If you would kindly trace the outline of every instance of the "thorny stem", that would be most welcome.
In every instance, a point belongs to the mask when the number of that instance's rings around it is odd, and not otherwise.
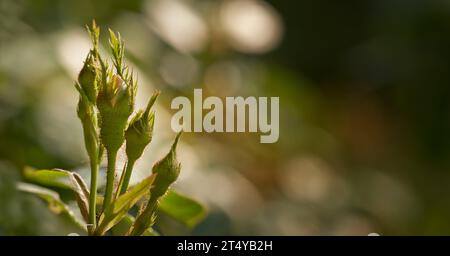
[[[117,150],[115,151],[107,151],[107,179],[105,195],[103,206],[103,211],[111,204],[112,200],[114,186],[115,170],[116,166]]]
[[[155,210],[158,206],[158,198],[151,198],[144,210],[137,218],[134,223],[134,224],[130,229],[127,235],[132,236],[138,236],[142,235],[145,231],[147,229],[151,227],[152,223],[152,216]]]
[[[98,227],[97,228],[94,232],[94,236],[100,236],[104,235],[105,231],[105,228],[108,223],[108,222],[107,222],[104,221],[100,222]]]
[[[96,227],[96,209],[97,187],[97,179],[99,168],[97,158],[93,158],[90,162],[91,166],[91,182],[90,186],[89,207],[89,224],[88,228],[89,234],[92,234]]]
[[[126,192],[128,188],[133,168],[136,161],[135,159],[129,159],[125,166],[124,171],[122,174],[119,185],[117,193],[117,197],[118,197]]]

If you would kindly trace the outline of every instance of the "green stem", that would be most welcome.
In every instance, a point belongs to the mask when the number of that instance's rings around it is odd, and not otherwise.
[[[111,204],[112,200],[114,185],[115,172],[116,164],[117,151],[108,151],[107,154],[107,179],[105,195],[103,206],[103,211]]]
[[[128,235],[133,236],[141,236],[146,230],[152,226],[152,216],[154,212],[158,205],[158,198],[151,198],[146,207],[142,213],[137,217],[134,223],[134,224],[129,231]]]
[[[107,223],[109,222],[106,221],[102,221],[104,222],[100,222],[99,225],[95,231],[94,235],[97,236],[103,236],[105,232],[104,230]]]
[[[89,207],[89,222],[90,226],[88,228],[90,235],[95,230],[96,226],[96,209],[97,187],[97,179],[99,168],[97,157],[93,157],[95,158],[91,158],[90,165],[91,163],[91,182],[90,186]]]
[[[129,159],[129,160],[126,164],[126,166],[124,171],[122,174],[121,180],[119,184],[119,189],[117,195],[118,196],[122,195],[123,194],[127,191],[129,184],[131,176],[136,160],[134,159]]]

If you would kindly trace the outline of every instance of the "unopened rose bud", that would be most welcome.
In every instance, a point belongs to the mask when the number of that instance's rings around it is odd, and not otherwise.
[[[125,133],[126,143],[126,152],[128,160],[126,167],[119,183],[119,189],[117,195],[125,193],[128,187],[134,165],[137,159],[141,157],[146,147],[152,140],[154,123],[155,116],[154,112],[150,111],[159,94],[157,91],[151,98],[149,102],[145,111],[139,111],[134,117],[131,121]]]
[[[162,159],[154,165],[152,171],[156,176],[154,181],[153,186],[150,190],[150,199],[144,209],[140,213],[137,217],[135,223],[130,229],[128,233],[129,235],[134,236],[142,235],[147,229],[153,225],[153,218],[155,211],[158,206],[159,202],[159,198],[165,194],[169,188],[177,179],[179,175],[181,167],[180,164],[176,158],[176,148],[181,132],[177,136],[168,154]]]
[[[141,111],[137,113],[130,123],[125,133],[126,141],[126,150],[127,156],[129,161],[134,161],[140,158],[143,153],[146,146],[150,143],[152,139],[153,131],[155,116],[154,112],[150,111],[159,94],[157,91],[150,99],[145,112]]]
[[[98,125],[97,118],[93,104],[89,101],[84,93],[80,92],[80,98],[78,104],[77,114],[82,123],[85,145],[88,155],[92,159],[98,158],[99,146],[99,140],[97,130]],[[83,90],[78,85],[79,90]]]
[[[165,194],[172,183],[176,181],[180,173],[181,165],[178,161],[176,157],[176,147],[178,142],[181,135],[181,131],[177,136],[173,144],[169,153],[162,159],[156,163],[153,167],[152,172],[157,174],[154,182],[154,186],[151,190],[151,198],[158,198]]]
[[[83,67],[78,76],[78,82],[81,87],[86,95],[88,99],[91,103],[95,104],[98,92],[98,83],[100,80],[100,65],[91,51],[87,56]]]
[[[134,86],[125,82],[117,75],[110,75],[109,81],[100,90],[97,99],[97,106],[100,113],[101,120],[100,125],[100,136],[103,144],[108,151],[116,151],[120,148],[124,141],[124,134],[128,119],[133,111],[134,105],[135,90]]]

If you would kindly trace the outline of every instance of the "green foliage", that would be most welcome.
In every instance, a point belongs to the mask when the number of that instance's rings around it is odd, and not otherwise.
[[[189,227],[193,227],[199,223],[204,217],[206,213],[204,206],[193,200],[170,189],[165,196],[161,198],[159,205],[159,210],[165,213],[176,220],[184,224]]]
[[[68,172],[57,169],[53,170],[36,170],[30,167],[26,167],[23,173],[24,177],[28,182],[47,187],[60,188],[67,189],[71,189],[71,182],[69,178]]]
[[[74,223],[84,230],[86,230],[86,226],[84,224],[82,220],[78,219],[69,207],[62,201],[57,193],[49,189],[32,184],[24,183],[19,183],[17,188],[21,191],[33,194],[44,200],[48,205],[48,207],[53,213],[66,216]]]
[[[147,194],[150,188],[154,181],[155,175],[151,175],[133,187],[128,191],[124,194],[120,196],[110,205],[105,210],[100,218],[99,226],[96,231],[97,235],[102,235],[116,224],[121,221],[128,212],[141,198]]]
[[[24,170],[25,183],[20,184],[19,189],[36,195],[47,202],[53,212],[67,215],[90,235],[104,235],[108,233],[115,235],[141,235],[150,236],[159,235],[153,228],[158,208],[168,215],[190,227],[198,223],[205,214],[205,208],[198,203],[169,189],[179,176],[181,166],[176,157],[176,146],[182,133],[178,134],[168,154],[154,165],[151,175],[129,189],[129,182],[135,162],[140,158],[152,139],[155,114],[151,109],[159,95],[158,91],[150,98],[146,109],[138,111],[129,122],[133,110],[137,86],[135,79],[124,62],[124,43],[119,34],[110,30],[110,45],[114,67],[109,67],[101,57],[98,50],[100,30],[94,21],[88,31],[92,39],[93,47],[88,54],[75,86],[80,95],[77,112],[83,128],[86,150],[89,157],[91,172],[90,189],[79,174],[61,169],[47,170],[35,170],[29,167]],[[103,154],[103,149],[107,150],[107,164],[106,187],[104,195],[97,195],[97,178],[100,164]],[[78,219],[58,194],[49,188],[69,190],[74,196],[83,219]],[[116,159],[118,150],[125,142],[127,158],[120,180],[116,180]],[[139,203],[140,209],[136,217],[132,215],[130,210]]]

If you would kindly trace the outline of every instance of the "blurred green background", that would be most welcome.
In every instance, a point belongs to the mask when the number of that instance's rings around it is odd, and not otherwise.
[[[62,217],[50,211],[43,201],[15,189],[24,166],[75,170],[88,177],[87,158],[83,147],[82,130],[76,116],[77,93],[72,84],[91,45],[83,26],[95,19],[102,29],[103,50],[107,53],[106,27],[119,31],[125,40],[127,61],[139,75],[138,105],[143,107],[154,88],[163,91],[158,103],[155,139],[139,163],[132,179],[137,180],[148,174],[154,161],[167,152],[174,135],[170,127],[170,101],[179,94],[191,97],[193,89],[201,87],[206,95],[229,96],[280,96],[280,140],[274,144],[259,144],[259,134],[193,134],[184,134],[178,153],[183,167],[177,189],[203,202],[209,209],[209,215],[199,226],[190,230],[161,216],[158,225],[163,234],[228,235],[364,235],[375,232],[385,235],[441,235],[450,233],[450,2],[435,0],[266,1],[258,0],[143,0],[116,1],[60,0],[0,0],[0,235],[65,235],[78,230]]]

